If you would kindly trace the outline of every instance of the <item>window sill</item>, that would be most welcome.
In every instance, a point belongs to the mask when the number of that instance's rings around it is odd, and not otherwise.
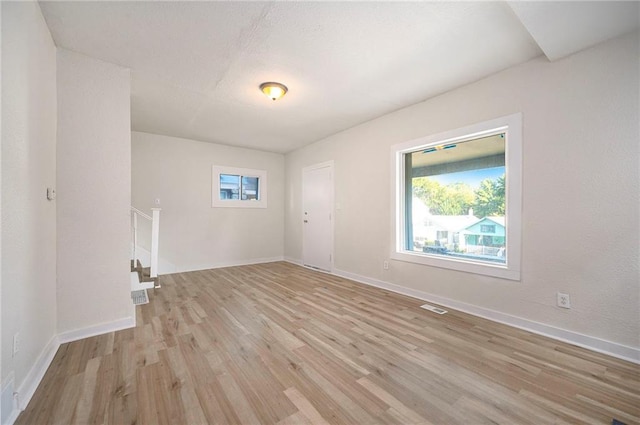
[[[519,281],[521,280],[520,270],[511,269],[506,265],[481,262],[475,262],[464,259],[446,258],[439,258],[438,256],[419,253],[414,253],[407,251],[401,252],[392,252],[390,258],[395,260],[435,267],[465,272],[475,274],[495,277],[508,280]]]

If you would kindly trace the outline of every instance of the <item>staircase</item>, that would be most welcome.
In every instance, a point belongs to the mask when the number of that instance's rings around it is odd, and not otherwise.
[[[132,257],[130,265],[131,277],[131,285],[132,299],[136,305],[148,303],[147,289],[160,288],[158,276],[158,258],[159,236],[159,220],[160,208],[152,208],[152,217],[135,208],[131,207],[132,221]],[[144,267],[138,256],[138,217],[148,220],[151,226],[151,239],[150,243],[151,251],[149,267]]]
[[[147,290],[150,289],[159,288],[160,286],[158,280],[158,276],[154,278],[150,277],[150,268],[148,267],[144,268],[140,260],[131,260],[131,295],[134,305],[138,305],[147,304],[149,301]]]
[[[151,277],[151,267],[144,267],[138,258],[135,265],[133,260],[131,260],[131,273],[136,275],[135,277],[137,280],[137,289],[144,289],[161,288],[157,277]]]

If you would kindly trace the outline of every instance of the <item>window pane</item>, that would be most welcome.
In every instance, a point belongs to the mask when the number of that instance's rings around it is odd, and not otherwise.
[[[242,200],[259,200],[259,177],[248,177],[242,176]]]
[[[427,147],[405,155],[406,212],[407,216],[406,250],[432,255],[475,261],[506,263],[506,224],[505,189],[506,185],[505,162],[505,133],[493,135],[466,141]]]
[[[236,175],[220,174],[220,199],[233,199],[238,200],[240,191],[240,176]]]

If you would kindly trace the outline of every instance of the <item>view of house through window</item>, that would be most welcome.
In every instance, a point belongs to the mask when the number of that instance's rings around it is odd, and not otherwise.
[[[505,160],[505,132],[499,132],[479,138],[432,146],[404,154],[405,168],[405,236],[406,250],[431,255],[475,261],[506,264],[508,252],[507,245],[505,189],[506,185]]]
[[[220,199],[225,200],[259,200],[259,177],[251,177],[236,175],[224,174],[220,174]]]
[[[251,169],[226,166],[212,165],[212,207],[217,208],[267,208],[267,189],[268,187],[266,170]]]

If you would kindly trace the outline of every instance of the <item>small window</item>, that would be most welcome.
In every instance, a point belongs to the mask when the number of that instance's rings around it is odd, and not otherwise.
[[[392,147],[393,164],[395,169],[392,241],[391,257],[400,260],[517,280],[520,276],[521,156],[521,118],[519,114],[400,144]]]
[[[240,191],[240,176],[238,175],[220,174],[220,200],[238,200]]]
[[[267,173],[263,170],[246,169],[231,167],[217,166],[213,166],[212,189],[212,207],[262,208],[266,208],[267,204],[266,199],[267,195],[266,193]]]
[[[260,199],[259,184],[259,177],[251,177],[243,176],[242,179],[241,199],[246,200],[255,201]]]
[[[484,233],[495,233],[496,231],[496,226],[494,225],[481,225],[481,232]]]

